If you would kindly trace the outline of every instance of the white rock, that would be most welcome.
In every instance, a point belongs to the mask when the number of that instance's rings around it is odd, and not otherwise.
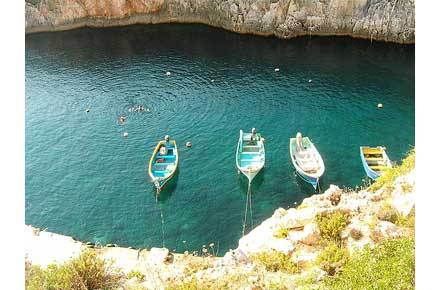
[[[156,248],[152,247],[150,251],[148,257],[148,261],[153,264],[158,265],[163,264],[166,260],[169,254],[169,250],[166,248]]]
[[[299,266],[303,266],[304,264],[309,263],[313,261],[317,258],[317,252],[315,252],[300,250],[302,251],[297,251],[292,259],[294,263],[298,264]]]
[[[316,245],[320,240],[320,235],[318,227],[315,223],[309,223],[304,227],[303,234],[304,232],[303,236],[300,241],[301,241],[301,243],[312,246],[312,245]]]
[[[386,221],[380,221],[377,226],[376,228],[379,230],[386,239],[396,239],[402,237],[403,233],[402,232],[397,226],[390,222]]]
[[[287,211],[283,208],[277,208],[279,209],[275,210],[274,214],[271,216],[274,218],[278,218],[278,219],[284,216],[285,214],[286,216]]]

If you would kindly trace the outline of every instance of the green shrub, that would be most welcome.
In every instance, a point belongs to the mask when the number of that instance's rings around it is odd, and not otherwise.
[[[289,229],[288,229],[284,227],[280,227],[277,231],[274,236],[277,238],[284,239],[282,238],[287,238],[287,237],[289,233]]]
[[[198,283],[197,279],[194,278],[189,281],[184,282],[180,283],[168,283],[170,284],[165,287],[165,290],[206,290],[210,288],[202,288],[202,286]]]
[[[267,271],[273,272],[277,272],[279,271],[292,274],[298,272],[298,268],[296,264],[292,261],[289,256],[279,252],[272,250],[271,251],[261,252],[263,253],[255,254],[251,255],[250,257],[253,262],[259,262],[264,266]]]
[[[61,265],[51,264],[44,270],[36,266],[32,266],[26,276],[26,290],[40,290],[44,289],[50,290],[67,289],[74,290],[105,289],[110,290],[115,289],[121,284],[122,276],[117,269],[113,268],[112,263],[101,259],[97,256],[95,252],[86,250],[77,257]]]
[[[409,216],[403,216],[400,212],[396,221],[396,225],[406,227],[413,229],[415,228],[415,209],[414,206],[408,215]]]
[[[145,280],[145,275],[138,271],[131,270],[126,276],[127,279],[130,279],[136,277],[138,280],[143,281]]]
[[[405,183],[402,183],[401,186],[402,192],[405,194],[407,194],[413,191],[413,185]]]
[[[379,220],[386,221],[393,223],[397,223],[396,222],[400,214],[399,213],[395,207],[387,203],[388,204],[384,204],[379,210],[377,214],[377,217]]]
[[[342,273],[333,277],[326,277],[324,283],[328,289],[340,290],[353,289],[396,289],[407,290],[415,288],[415,244],[413,238],[401,238],[403,239],[386,241],[375,248],[367,248],[363,251],[354,255],[345,265]]]
[[[37,290],[43,289],[44,281],[45,279],[44,272],[39,266],[31,265],[29,261],[28,263],[26,260],[25,269],[25,288],[29,290]]]
[[[334,275],[338,271],[340,270],[341,266],[345,264],[349,257],[349,253],[347,249],[343,249],[339,247],[336,243],[332,242],[317,256],[316,262],[317,264],[330,275]]]
[[[336,242],[340,243],[341,239],[340,235],[342,231],[349,223],[349,216],[347,213],[340,211],[336,211],[331,213],[328,212],[318,213],[315,218],[315,222],[316,222],[320,231],[322,237],[327,240]]]
[[[378,178],[374,184],[370,186],[369,190],[374,192],[381,188],[383,186],[387,184],[391,184],[400,176],[402,176],[410,172],[415,166],[415,148],[413,148],[408,154],[408,156],[403,160],[402,165],[399,166],[388,170],[382,175]]]
[[[347,249],[343,249],[338,246],[337,244],[332,242],[327,245],[322,252],[318,255],[317,260],[316,260],[318,264],[325,262],[332,264],[335,263],[342,261],[347,261],[349,256],[349,253]]]

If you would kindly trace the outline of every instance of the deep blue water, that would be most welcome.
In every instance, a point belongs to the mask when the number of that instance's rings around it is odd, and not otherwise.
[[[65,32],[26,35],[26,223],[83,240],[137,247],[162,246],[163,238],[165,246],[176,251],[195,250],[212,242],[219,246],[219,254],[236,247],[241,234],[248,181],[238,175],[235,163],[235,151],[240,129],[249,130],[254,126],[266,139],[266,168],[254,181],[252,188],[253,216],[255,225],[270,216],[277,207],[291,207],[313,193],[313,188],[295,175],[288,151],[289,138],[299,132],[311,137],[324,159],[326,171],[321,183],[323,190],[331,184],[352,187],[362,184],[365,176],[359,156],[359,145],[386,145],[391,160],[400,161],[414,143],[414,47],[337,37],[306,37],[288,40],[240,35],[200,25],[157,25],[101,29],[83,29]],[[156,144],[166,133],[176,139],[180,148],[179,173],[162,193],[161,199],[157,203],[146,170],[150,155]],[[128,112],[136,104],[151,108],[151,112]],[[118,123],[119,115],[128,117],[124,125]],[[194,148],[185,149],[185,143],[191,139]],[[379,102],[384,104],[383,110],[376,107]],[[128,139],[122,136],[124,132],[130,133]]]

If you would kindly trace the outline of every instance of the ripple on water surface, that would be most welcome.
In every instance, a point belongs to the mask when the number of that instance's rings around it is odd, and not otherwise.
[[[165,246],[179,251],[200,249],[201,245],[213,242],[220,245],[220,254],[236,246],[240,235],[248,184],[235,168],[235,148],[240,129],[249,130],[254,126],[266,138],[266,167],[253,182],[252,191],[254,225],[269,217],[276,208],[292,206],[314,192],[295,175],[288,151],[289,138],[299,131],[313,139],[327,166],[321,187],[327,188],[331,183],[353,187],[361,184],[365,175],[358,155],[359,145],[386,145],[392,160],[400,160],[414,143],[414,46],[403,46],[343,38],[296,38],[288,41],[235,34],[199,25],[159,25],[100,29],[83,29],[67,32],[26,35],[26,223],[85,240],[139,247],[162,246],[162,213]],[[181,159],[178,173],[157,202],[145,168],[156,142],[167,133],[177,140]],[[151,112],[129,112],[130,108],[139,105],[151,108]],[[119,115],[128,117],[124,125],[118,123]],[[193,148],[186,149],[185,142],[192,140]],[[385,105],[380,111],[376,106],[379,102]],[[123,132],[129,132],[129,138],[122,138]]]

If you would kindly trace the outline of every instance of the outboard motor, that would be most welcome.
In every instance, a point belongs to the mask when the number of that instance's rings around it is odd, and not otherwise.
[[[170,136],[168,135],[165,136],[165,141],[168,142],[169,142],[170,138]]]

